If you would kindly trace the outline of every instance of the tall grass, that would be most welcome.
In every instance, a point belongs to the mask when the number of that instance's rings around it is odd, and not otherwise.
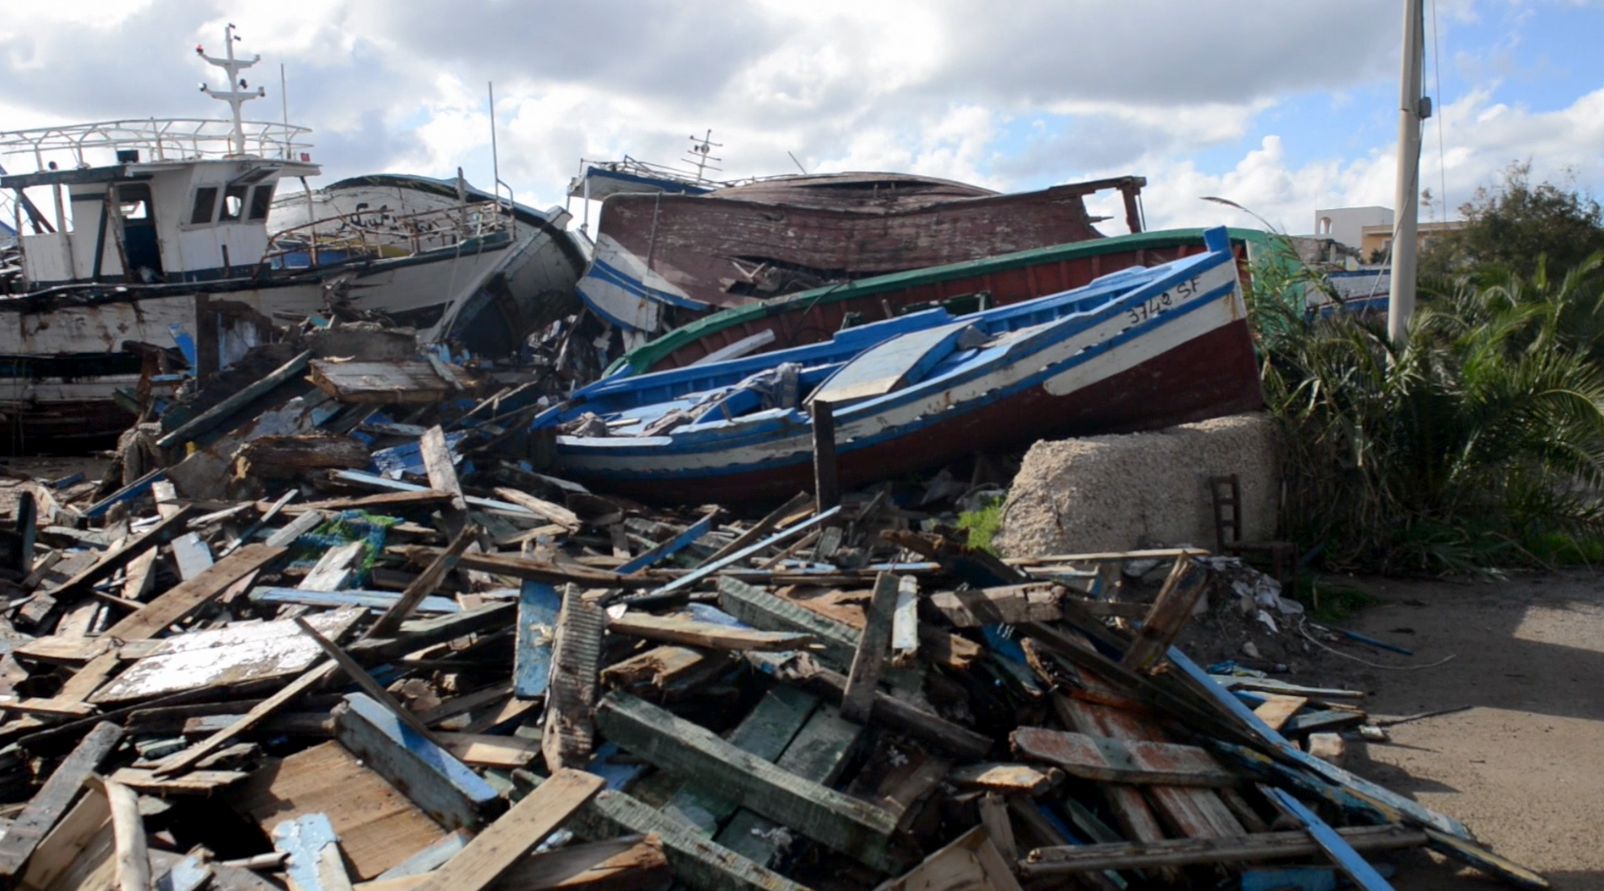
[[[1596,258],[1556,280],[1546,274],[1488,282],[1464,278],[1441,286],[1422,300],[1404,345],[1390,344],[1381,321],[1345,313],[1311,320],[1302,314],[1302,290],[1321,285],[1315,277],[1272,268],[1256,284],[1250,307],[1261,341],[1265,398],[1284,436],[1288,493],[1284,526],[1305,546],[1321,545],[1328,566],[1386,571],[1451,572],[1486,566],[1539,563],[1564,550],[1563,542],[1590,541],[1604,534],[1604,514],[1599,495],[1604,479],[1604,377],[1595,358],[1604,346],[1604,295],[1584,293],[1581,284],[1600,261]]]

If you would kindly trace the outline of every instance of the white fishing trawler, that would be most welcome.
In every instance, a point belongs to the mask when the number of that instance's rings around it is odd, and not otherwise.
[[[335,310],[371,312],[414,326],[424,342],[456,339],[476,323],[494,331],[497,346],[517,346],[516,328],[550,317],[537,304],[550,302],[565,310],[586,257],[563,229],[568,215],[558,207],[542,213],[516,204],[510,195],[454,187],[450,200],[397,201],[380,208],[322,202],[303,180],[319,173],[304,126],[243,120],[242,105],[266,94],[242,75],[260,59],[236,57],[234,26],[227,26],[224,55],[197,54],[227,76],[227,89],[201,89],[230,106],[230,120],[142,118],[0,133],[0,156],[25,155],[35,170],[0,176],[13,198],[16,262],[0,264],[0,408],[9,450],[70,449],[125,429],[152,375],[175,372],[202,376],[220,370],[286,325]],[[303,182],[294,199],[286,195],[287,180]],[[270,229],[270,212],[283,220]],[[282,209],[298,204],[300,216]]]

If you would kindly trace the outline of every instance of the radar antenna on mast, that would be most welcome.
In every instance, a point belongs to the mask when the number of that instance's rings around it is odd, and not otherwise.
[[[709,181],[706,173],[710,170],[715,173],[722,172],[721,162],[723,158],[711,155],[712,149],[724,147],[722,143],[715,143],[711,141],[711,132],[710,128],[702,138],[692,135],[688,137],[692,143],[689,154],[684,160],[695,166],[697,179],[704,182]]]
[[[245,138],[242,121],[241,108],[244,102],[265,96],[265,88],[260,86],[251,92],[246,80],[239,73],[261,60],[258,54],[248,60],[236,59],[233,44],[241,39],[235,34],[235,25],[228,23],[225,29],[226,56],[222,58],[207,55],[203,46],[197,44],[196,53],[206,62],[224,70],[229,88],[225,91],[212,90],[205,82],[200,85],[200,90],[215,99],[227,102],[231,108],[233,124],[232,138],[234,154],[245,155]]]

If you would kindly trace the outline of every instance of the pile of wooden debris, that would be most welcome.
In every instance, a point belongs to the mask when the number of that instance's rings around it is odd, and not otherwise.
[[[941,516],[910,506],[889,486],[817,504],[804,494],[762,516],[736,517],[716,507],[660,509],[597,494],[495,457],[513,427],[459,423],[506,416],[486,399],[458,414],[454,428],[415,425],[435,403],[397,420],[375,421],[363,394],[383,391],[396,367],[316,360],[302,352],[235,398],[145,437],[154,467],[93,504],[91,488],[20,482],[10,530],[0,536],[0,590],[6,598],[0,700],[0,882],[23,888],[577,889],[706,888],[1334,887],[1342,876],[1367,889],[1388,887],[1365,853],[1425,845],[1522,887],[1546,887],[1543,879],[1477,846],[1466,826],[1316,757],[1331,731],[1365,724],[1344,693],[1208,674],[1171,645],[1213,576],[1196,550],[1060,555],[1006,561],[955,543]],[[261,400],[285,385],[319,429],[248,438],[223,420],[238,412],[261,424]],[[341,423],[373,467],[318,461],[326,446],[300,447]],[[257,491],[245,499],[185,491],[229,462]],[[1121,577],[1125,563],[1158,558],[1170,572],[1144,595]],[[401,391],[433,376],[442,393],[456,386],[453,370],[424,362]]]

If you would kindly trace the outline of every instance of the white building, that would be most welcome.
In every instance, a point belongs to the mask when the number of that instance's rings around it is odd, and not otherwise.
[[[1357,251],[1363,247],[1364,231],[1366,227],[1391,227],[1394,221],[1393,209],[1377,206],[1352,207],[1320,209],[1315,210],[1315,237],[1328,237]]]

